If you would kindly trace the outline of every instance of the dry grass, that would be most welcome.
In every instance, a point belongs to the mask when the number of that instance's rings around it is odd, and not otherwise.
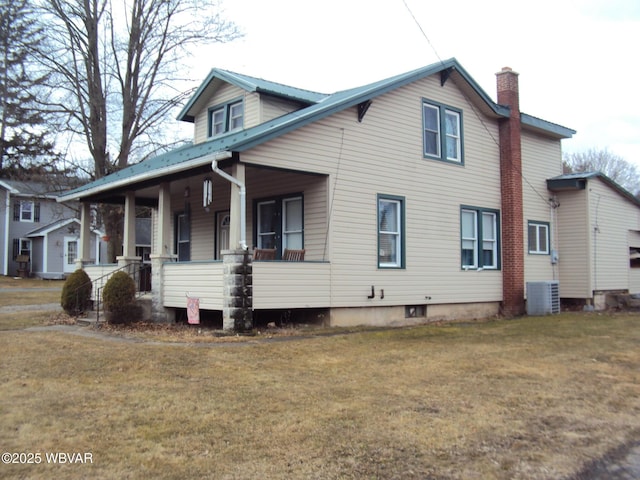
[[[151,478],[166,479],[203,478],[238,479],[438,478],[527,479],[569,478],[585,463],[640,432],[640,316],[564,314],[559,316],[465,325],[430,326],[281,341],[253,337],[242,343],[163,344],[135,341],[135,332],[116,342],[52,332],[1,332],[0,432],[4,452],[92,452],[92,465],[1,465],[2,478]]]
[[[29,305],[37,304],[60,303],[61,292],[64,282],[59,280],[51,281],[36,279],[25,279],[2,276],[0,274],[0,307],[8,306]]]
[[[38,279],[25,279],[0,276],[0,331],[19,329],[49,323],[54,315],[53,311],[46,311],[38,307],[31,307],[32,305],[59,304],[64,281],[46,281]]]

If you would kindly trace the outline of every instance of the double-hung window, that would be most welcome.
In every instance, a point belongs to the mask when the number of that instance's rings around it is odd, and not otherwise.
[[[500,269],[499,237],[499,212],[495,210],[483,209],[472,207],[462,207],[461,212],[461,266],[463,270],[476,269]]]
[[[528,252],[531,254],[549,255],[549,222],[528,221]]]
[[[284,196],[257,201],[255,205],[255,235],[257,248],[268,249],[276,248],[279,256],[287,249],[304,249],[304,218],[303,195]]]
[[[425,157],[433,158],[456,163],[463,164],[462,112],[457,109],[426,100],[423,100],[422,106],[423,114],[423,145]]]
[[[31,258],[32,242],[30,239],[24,238],[17,238],[13,240],[13,259],[15,262],[17,255],[25,255]]]
[[[242,100],[237,100],[223,105],[219,105],[209,110],[209,136],[212,137],[237,130],[242,129],[243,125],[244,109]]]
[[[378,195],[378,266],[381,268],[404,268],[404,198],[400,197]]]
[[[14,205],[13,220],[21,222],[39,222],[40,210],[40,203],[28,200],[18,200]]]

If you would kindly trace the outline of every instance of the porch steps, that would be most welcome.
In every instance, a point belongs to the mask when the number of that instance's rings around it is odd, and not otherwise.
[[[84,312],[83,316],[76,319],[76,323],[79,325],[84,326],[88,326],[95,325],[97,322],[97,312],[94,310],[90,310],[92,311]]]
[[[135,320],[139,321],[149,321],[151,318],[151,295],[144,295],[136,299],[136,303],[140,308],[141,318]],[[84,313],[82,317],[79,317],[76,321],[77,324],[83,326],[91,326],[97,324],[97,313],[95,310],[91,310]],[[101,310],[100,315],[100,321],[102,324],[106,320],[104,311]]]

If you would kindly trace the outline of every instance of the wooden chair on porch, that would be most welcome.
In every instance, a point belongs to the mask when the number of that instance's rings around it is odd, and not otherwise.
[[[285,249],[283,255],[282,260],[285,261],[304,261],[305,251],[305,249]]]
[[[253,261],[270,260],[275,260],[276,254],[276,248],[270,249],[263,249],[255,248],[253,254]]]

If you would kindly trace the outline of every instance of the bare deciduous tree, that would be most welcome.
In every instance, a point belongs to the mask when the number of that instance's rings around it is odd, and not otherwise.
[[[606,148],[601,150],[592,148],[582,152],[570,153],[565,153],[563,157],[563,169],[565,173],[596,172],[601,172],[630,192],[636,194],[640,189],[640,177],[637,167],[619,156],[611,152]]]
[[[235,23],[223,19],[217,0],[133,0],[114,3],[109,0],[39,0],[42,11],[42,20],[46,26],[49,40],[40,57],[42,64],[51,71],[51,88],[57,92],[57,101],[51,106],[66,118],[68,131],[75,137],[83,139],[93,161],[93,171],[85,172],[94,178],[99,178],[139,160],[167,145],[162,127],[170,111],[192,93],[179,90],[188,74],[184,69],[182,60],[189,55],[190,50],[236,39],[241,35]],[[112,262],[121,240],[121,209],[105,209],[103,213],[103,221],[110,240],[109,257]]]
[[[164,142],[159,128],[171,110],[182,102],[190,92],[176,91],[176,83],[185,76],[181,60],[188,56],[190,48],[201,48],[214,42],[227,42],[239,37],[239,30],[233,23],[222,19],[216,0],[134,0],[116,5],[107,0],[40,0],[49,41],[41,59],[53,74],[51,87],[58,91],[58,101],[55,106],[67,119],[70,131],[83,138],[93,160],[94,171],[92,175],[98,178],[128,165],[134,155],[139,160]]]

